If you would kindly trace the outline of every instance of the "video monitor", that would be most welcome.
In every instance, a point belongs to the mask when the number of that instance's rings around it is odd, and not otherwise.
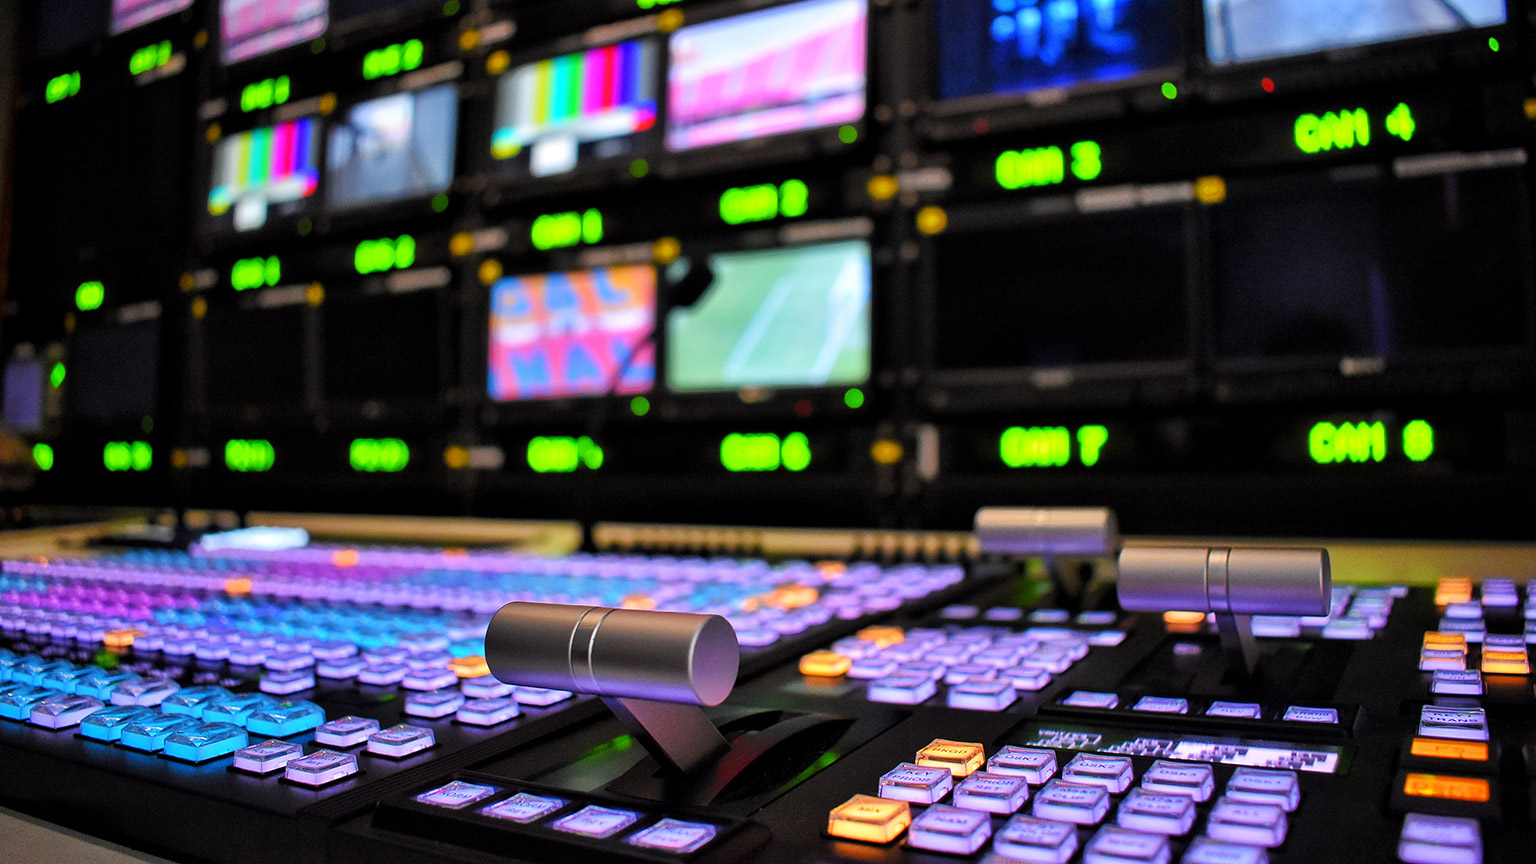
[[[993,2],[935,2],[937,43],[937,94],[940,99],[1012,94],[1096,84],[1111,84],[1177,64],[1180,58],[1179,0],[997,0]]]
[[[725,391],[749,387],[814,387],[861,384],[869,378],[871,365],[871,253],[867,241],[855,240],[780,249],[720,253],[706,259],[710,281],[697,303],[671,309],[666,320],[666,382],[673,392]]]
[[[491,398],[501,401],[643,393],[652,389],[655,373],[654,350],[649,339],[654,331],[657,277],[652,265],[623,265],[590,270],[506,277],[492,284],[490,302],[490,329],[487,388]]]
[[[933,363],[939,371],[1059,368],[1172,361],[1190,357],[1189,314],[1190,257],[1184,219],[1180,210],[1155,208],[1101,213],[1022,223],[999,218],[982,230],[962,230],[957,226],[934,238],[932,301]]]
[[[211,188],[208,197],[208,211],[219,227],[236,231],[249,231],[263,228],[271,215],[292,215],[302,211],[308,198],[315,193],[319,182],[319,124],[315,118],[301,118],[271,127],[264,127],[226,137],[218,145],[214,155]]]
[[[1383,187],[1370,184],[1330,184],[1325,189],[1284,187],[1267,194],[1233,195],[1226,204],[1210,210],[1213,234],[1214,326],[1217,356],[1229,360],[1295,358],[1394,357],[1519,348],[1531,342],[1531,222],[1523,169],[1503,168],[1418,178]]]
[[[666,141],[670,151],[682,151],[859,121],[866,108],[867,0],[805,0],[681,28],[670,36]]]
[[[4,372],[3,409],[0,409],[5,427],[13,432],[30,433],[38,431],[43,425],[45,396],[47,385],[47,366],[41,357],[13,357],[7,362]]]
[[[303,402],[306,364],[304,306],[286,306],[270,309],[210,308],[203,322],[207,401],[216,408],[263,404],[297,406]]]
[[[122,33],[187,9],[192,5],[193,0],[112,0],[112,22],[111,29],[113,34]]]
[[[642,148],[644,135],[657,127],[659,73],[659,50],[654,40],[640,39],[586,50],[518,66],[501,76],[497,85],[491,152],[502,170],[525,176],[544,177],[572,172],[583,162],[625,156]]]
[[[387,400],[431,395],[440,392],[440,311],[438,293],[428,289],[399,294],[385,293],[346,297],[335,291],[323,308],[323,381],[326,400]]]
[[[66,390],[69,417],[104,421],[144,416],[153,412],[156,403],[160,328],[158,318],[127,324],[81,325],[72,335],[68,345]]]
[[[328,25],[328,0],[220,0],[222,60],[227,65],[247,60],[320,37],[325,33]]]
[[[1507,18],[1506,0],[1436,0],[1432,2],[1404,0],[1204,0],[1208,59],[1216,66],[1306,54],[1503,24]]]
[[[327,154],[327,186],[329,206],[334,209],[346,209],[436,193],[447,189],[453,180],[458,104],[457,88],[450,84],[421,91],[400,93],[366,101],[352,107],[341,121],[330,127]]]

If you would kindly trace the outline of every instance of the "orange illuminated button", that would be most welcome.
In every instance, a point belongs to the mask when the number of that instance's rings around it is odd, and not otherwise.
[[[1481,671],[1486,674],[1529,675],[1531,671],[1528,654],[1523,651],[1507,651],[1491,650],[1485,648],[1482,654],[1481,665]]]
[[[1454,603],[1471,602],[1473,593],[1473,583],[1471,579],[1466,577],[1448,577],[1440,580],[1437,586],[1435,600],[1436,606],[1444,606]]]
[[[483,656],[475,655],[461,657],[455,658],[449,662],[448,669],[460,678],[476,678],[490,675],[487,662]]]
[[[638,593],[625,596],[622,602],[622,608],[626,609],[647,611],[655,609],[657,605],[656,601],[649,595],[642,593]]]
[[[981,744],[954,741],[943,739],[936,739],[916,753],[915,763],[922,767],[935,767],[948,768],[955,777],[965,777],[981,768],[985,759],[984,749]]]
[[[819,591],[811,586],[796,584],[789,584],[775,588],[764,598],[763,602],[770,606],[786,610],[791,610],[808,606],[816,602],[819,597]]]
[[[252,590],[252,583],[250,578],[246,577],[235,577],[226,580],[224,586],[225,592],[233,596],[240,596],[249,595]]]
[[[830,651],[815,651],[803,656],[799,663],[799,670],[802,675],[817,677],[836,677],[844,675],[849,671],[851,664],[851,659],[843,655]]]
[[[132,646],[136,637],[143,634],[143,631],[135,628],[126,628],[107,631],[103,637],[103,644],[109,648],[126,648]]]
[[[1467,650],[1467,643],[1465,634],[1430,631],[1425,633],[1423,644],[1424,649],[1443,650],[1455,650],[1465,654]]]
[[[1417,773],[1410,773],[1405,779],[1403,791],[1408,796],[1470,802],[1486,802],[1490,800],[1491,795],[1489,782],[1485,779]]]
[[[870,626],[859,631],[856,635],[858,639],[876,644],[879,649],[904,642],[905,638],[904,630],[900,627],[890,626]]]
[[[875,843],[888,843],[896,839],[907,829],[911,822],[910,805],[905,801],[892,800],[865,795],[856,795],[830,811],[827,832],[832,837]]]
[[[360,556],[357,550],[353,549],[342,549],[334,552],[332,556],[332,561],[333,565],[339,568],[355,567],[359,564]]]
[[[1482,742],[1460,741],[1417,737],[1412,740],[1410,751],[1413,756],[1432,758],[1438,758],[1485,762],[1489,759],[1489,744]]]

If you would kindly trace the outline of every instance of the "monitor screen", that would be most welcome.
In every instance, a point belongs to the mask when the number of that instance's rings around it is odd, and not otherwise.
[[[1102,213],[1052,221],[996,224],[982,231],[947,231],[934,239],[933,331],[934,365],[939,370],[969,370],[1076,367],[1085,365],[1176,360],[1190,356],[1188,324],[1189,257],[1185,220],[1179,211],[1161,208]]]
[[[40,357],[13,357],[6,365],[4,373],[3,420],[6,427],[13,431],[25,433],[36,432],[44,423],[44,400],[47,384],[47,365]]]
[[[445,85],[421,91],[400,93],[363,102],[349,109],[344,119],[330,128],[327,155],[328,204],[334,209],[343,209],[436,193],[447,189],[453,180],[458,99],[456,86]]]
[[[1423,3],[1412,0],[1377,0],[1367,3],[1332,0],[1204,0],[1208,57],[1214,66],[1311,53],[1502,24],[1507,18],[1506,0],[1437,0]]]
[[[936,3],[938,95],[941,99],[1016,93],[1122,81],[1140,74],[1176,64],[1180,56],[1180,21],[1178,0],[1066,0],[949,0]]]
[[[189,8],[194,0],[112,0],[112,34],[118,34],[152,22]]]
[[[429,395],[440,392],[440,309],[437,291],[422,290],[399,294],[375,294],[346,297],[337,292],[328,298],[323,308],[323,378],[327,400],[381,400]]]
[[[866,100],[866,0],[808,0],[680,28],[670,36],[666,146],[674,152],[857,121],[864,116]]]
[[[301,118],[288,122],[232,135],[220,141],[214,156],[211,188],[208,198],[208,211],[219,226],[239,231],[255,230],[264,226],[273,210],[280,216],[301,212],[305,201],[314,194],[318,185],[319,127],[315,118]]]
[[[1517,348],[1529,343],[1531,225],[1522,169],[1509,168],[1414,179],[1387,186],[1333,184],[1324,190],[1277,190],[1272,194],[1233,196],[1226,205],[1209,210],[1213,223],[1214,325],[1218,357],[1234,359],[1384,357],[1479,349]]]
[[[861,384],[869,378],[871,359],[871,254],[868,242],[861,240],[761,251],[742,251],[712,255],[707,263],[712,279],[699,300],[691,306],[675,308],[667,315],[667,387],[677,392],[730,390],[748,387],[808,387]]]
[[[66,379],[70,417],[109,420],[147,415],[153,412],[156,401],[160,326],[158,318],[124,325],[80,326],[69,341]]]
[[[305,374],[305,306],[287,306],[269,309],[210,308],[203,322],[207,399],[210,405],[227,407],[255,404],[280,404],[296,406],[303,402]]]
[[[540,178],[570,172],[584,160],[622,157],[636,150],[641,134],[656,128],[659,50],[651,40],[635,40],[542,60],[512,69],[499,79],[496,94],[495,122],[490,151],[504,170]]]
[[[488,393],[499,401],[649,392],[654,380],[654,350],[649,340],[655,325],[656,271],[651,265],[628,265],[581,271],[507,277],[496,282],[491,288]]]
[[[325,33],[328,25],[328,0],[220,0],[223,63],[230,64],[243,61],[320,37]]]

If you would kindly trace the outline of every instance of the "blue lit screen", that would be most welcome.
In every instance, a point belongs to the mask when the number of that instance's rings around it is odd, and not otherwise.
[[[1436,0],[1430,3],[1413,0],[1204,0],[1207,52],[1211,63],[1221,65],[1303,54],[1502,24],[1507,18],[1506,0]]]

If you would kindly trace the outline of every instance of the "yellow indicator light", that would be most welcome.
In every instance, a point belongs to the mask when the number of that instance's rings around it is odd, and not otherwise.
[[[472,234],[468,232],[461,232],[456,234],[450,239],[449,248],[450,254],[456,257],[463,257],[474,251],[474,239]]]
[[[1523,106],[1524,112],[1528,120],[1536,121],[1536,98],[1531,99],[1526,99]]]
[[[1435,631],[1425,632],[1423,647],[1427,649],[1446,650],[1458,650],[1465,654],[1467,649],[1466,635],[1458,633],[1447,633]]]
[[[807,676],[832,678],[844,675],[848,672],[851,666],[851,659],[835,652],[822,650],[812,652],[803,656],[800,660],[798,666],[800,674]]]
[[[447,467],[453,470],[462,470],[468,466],[469,462],[469,453],[467,448],[455,445],[445,449],[444,458],[444,462]]]
[[[222,138],[222,126],[218,123],[213,123],[208,126],[205,135],[207,142],[211,144],[217,143]]]
[[[482,262],[478,269],[478,277],[481,283],[488,286],[499,280],[503,274],[503,268],[500,261],[493,258],[489,258]]]
[[[1484,650],[1481,661],[1481,671],[1486,674],[1527,675],[1531,674],[1531,669],[1527,653],[1519,651],[1494,651]]]
[[[984,762],[984,747],[980,744],[954,741],[943,739],[936,739],[916,753],[915,763],[923,767],[948,768],[955,777],[965,777],[980,769]]]
[[[906,802],[863,795],[856,795],[830,811],[827,832],[832,837],[874,843],[889,843],[899,838],[911,823],[910,805]]]
[[[885,465],[896,465],[904,458],[904,449],[900,443],[891,439],[882,439],[875,442],[871,447],[871,458],[876,464]]]
[[[472,50],[479,45],[480,39],[480,32],[476,29],[467,29],[460,34],[458,42],[461,51],[468,51]]]
[[[1448,577],[1440,580],[1437,586],[1435,600],[1436,606],[1443,606],[1453,603],[1468,602],[1472,601],[1473,587],[1472,579],[1465,577]]]
[[[252,582],[250,578],[246,577],[234,577],[226,580],[224,586],[225,593],[234,596],[242,596],[249,595],[252,590]]]
[[[108,631],[104,634],[103,643],[107,648],[126,648],[132,646],[137,635],[142,635],[143,631],[135,628],[126,628]]]
[[[487,72],[492,75],[499,75],[506,71],[510,65],[510,56],[508,52],[504,50],[498,50],[489,55],[487,59],[486,66]]]
[[[319,101],[318,106],[319,113],[323,115],[328,115],[334,112],[337,106],[337,96],[333,93],[327,93],[322,95]]]
[[[1489,781],[1484,779],[1415,773],[1406,776],[1403,789],[1405,794],[1414,797],[1433,798],[1445,800],[1473,802],[1488,802],[1491,796]]]
[[[204,48],[207,44],[209,37],[208,31],[205,28],[197,32],[194,36],[193,42],[195,47],[200,49]]]
[[[656,600],[649,595],[641,593],[637,593],[628,595],[624,597],[621,605],[623,609],[628,609],[645,611],[654,610],[657,606]]]
[[[669,265],[678,259],[681,254],[681,246],[679,241],[672,237],[664,237],[657,240],[653,245],[653,258],[656,263],[663,265]]]
[[[867,193],[871,200],[881,202],[889,201],[895,198],[900,189],[899,183],[893,175],[876,175],[867,182]]]
[[[312,283],[306,288],[305,297],[308,304],[313,307],[318,307],[324,302],[325,296],[325,292],[323,286],[319,283]]]
[[[1217,176],[1199,177],[1195,182],[1194,189],[1196,198],[1201,204],[1212,205],[1224,202],[1227,197],[1227,188],[1224,178]]]
[[[1417,737],[1412,740],[1410,751],[1413,756],[1486,762],[1489,758],[1489,745],[1483,742],[1457,741]]]
[[[871,626],[858,631],[856,635],[858,639],[873,643],[881,648],[903,643],[905,639],[905,632],[901,627],[889,626]]]
[[[935,206],[927,206],[918,211],[916,218],[916,226],[920,233],[930,236],[940,234],[947,228],[948,220],[947,213],[943,208]]]
[[[475,655],[455,658],[449,662],[448,669],[460,678],[475,678],[484,677],[490,674],[486,659],[482,656]]]
[[[684,14],[681,10],[675,9],[670,9],[661,13],[657,19],[657,26],[660,31],[664,33],[669,33],[675,31],[683,25],[685,18]]]
[[[333,565],[337,567],[347,568],[357,566],[360,560],[360,555],[355,549],[344,549],[333,552]]]
[[[191,272],[186,272],[181,275],[178,280],[178,287],[183,292],[190,292],[196,288],[196,281],[194,276]]]
[[[200,319],[205,317],[207,312],[207,303],[204,298],[200,297],[194,299],[191,305],[191,310],[192,316],[196,319]]]

